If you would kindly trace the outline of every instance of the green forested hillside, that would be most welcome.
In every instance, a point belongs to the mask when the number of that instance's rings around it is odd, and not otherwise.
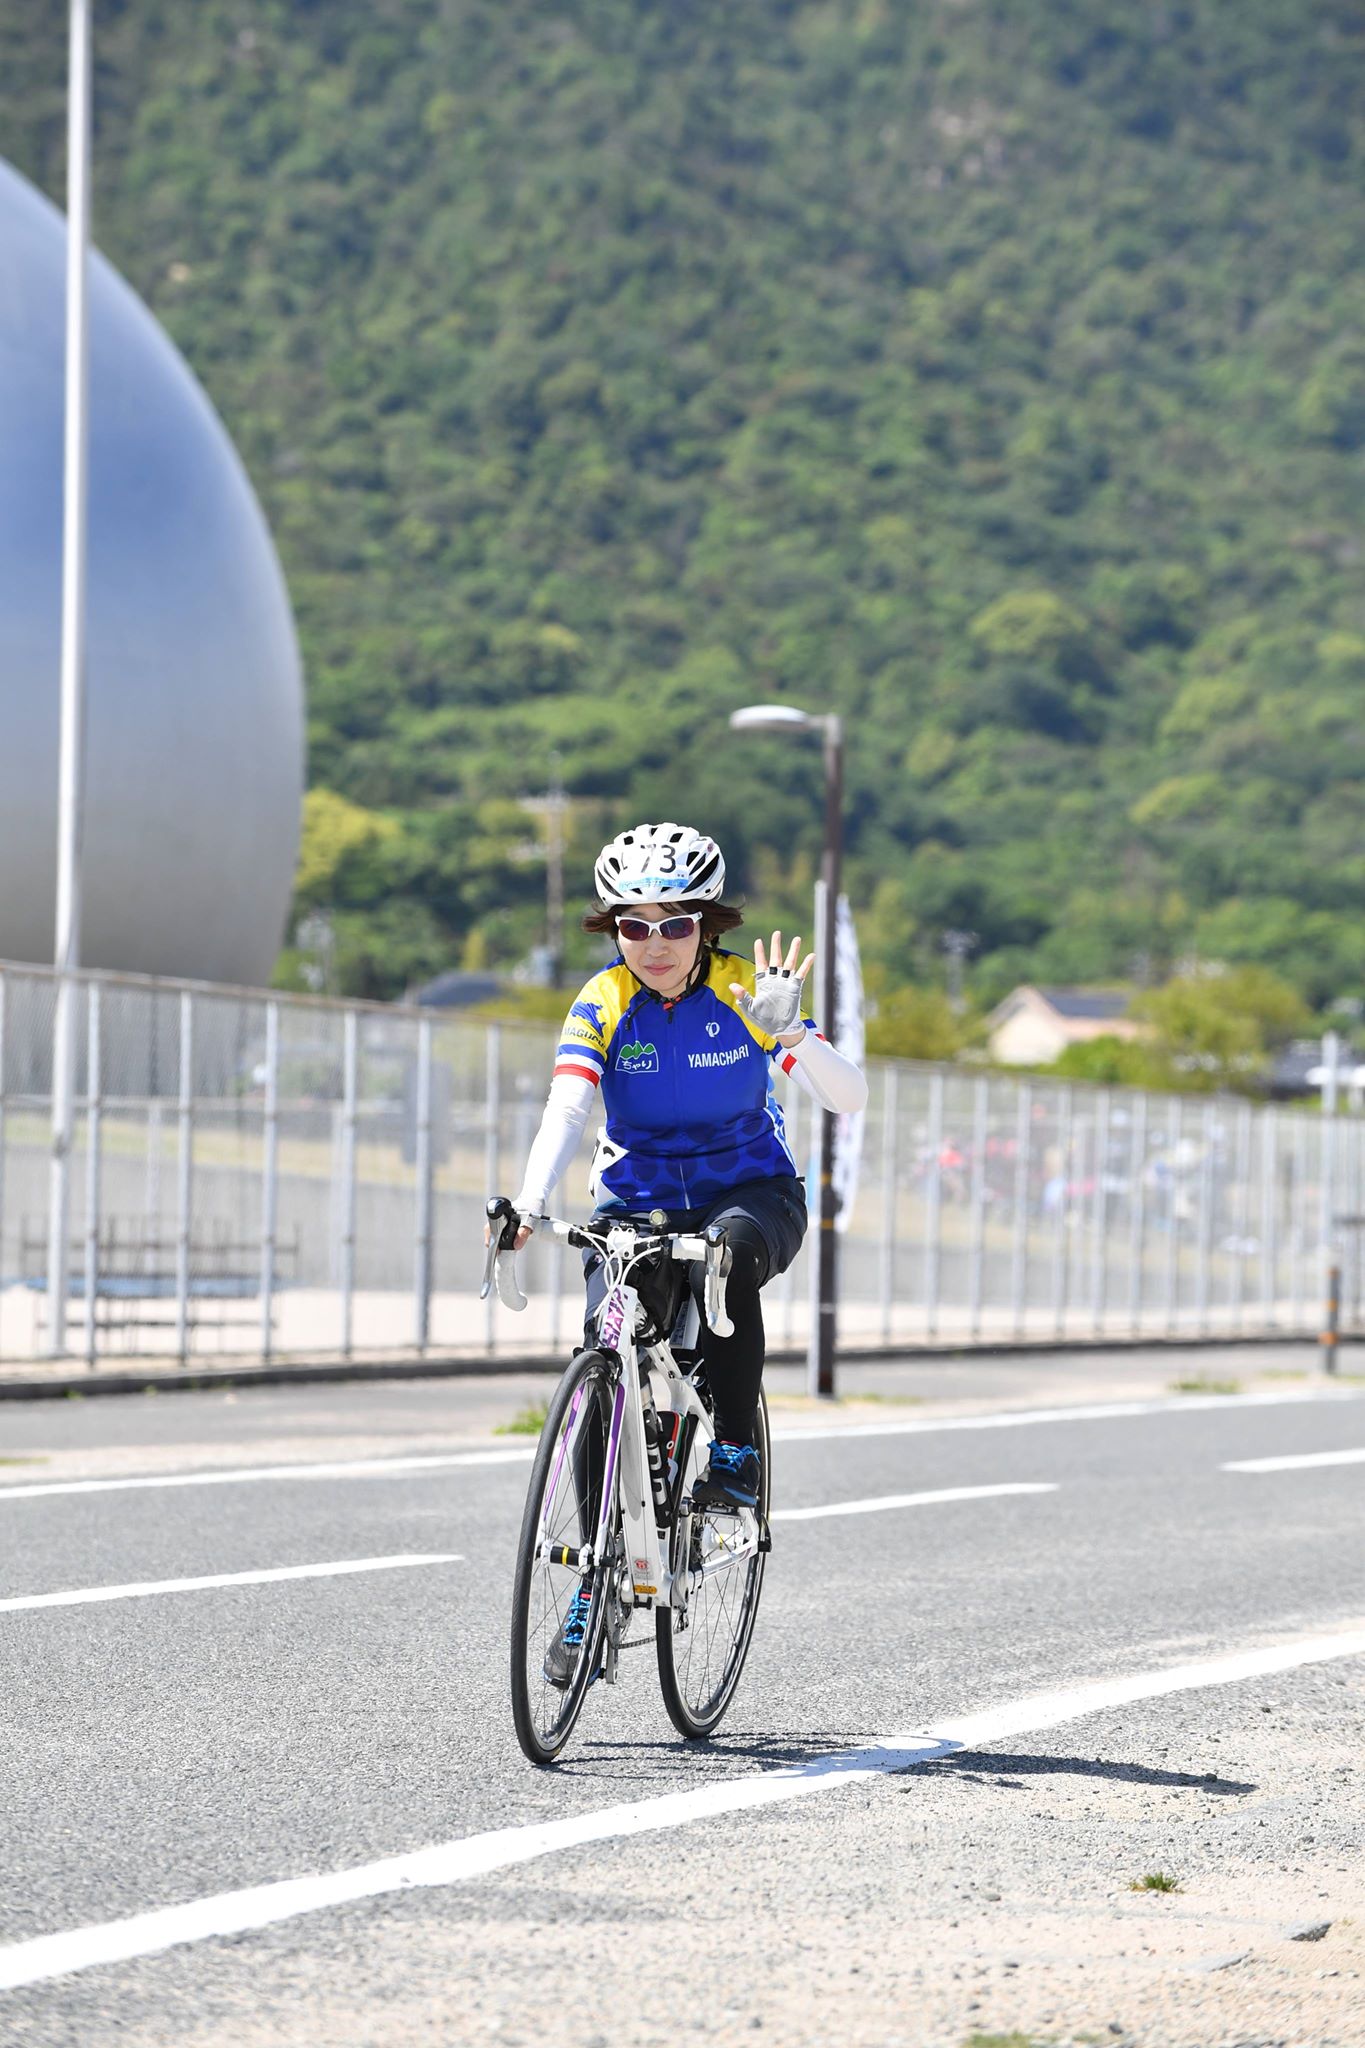
[[[537,935],[541,884],[516,796],[544,786],[556,750],[579,807],[581,847],[639,814],[685,814],[722,835],[752,896],[791,916],[807,888],[820,833],[816,749],[729,736],[725,713],[758,695],[840,707],[850,721],[850,864],[868,952],[898,979],[936,974],[945,926],[977,931],[976,990],[984,999],[1019,977],[1157,976],[1183,955],[1270,963],[1315,1001],[1365,987],[1365,203],[1365,13],[1349,0],[563,0],[99,0],[98,239],[171,330],[223,411],[273,522],[300,618],[311,689],[311,774],[315,796],[300,900],[335,912],[344,984],[381,993],[454,960],[515,959]],[[0,150],[60,198],[64,9],[0,0]]]

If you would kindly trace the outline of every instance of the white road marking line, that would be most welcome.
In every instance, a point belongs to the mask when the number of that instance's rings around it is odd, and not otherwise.
[[[529,1462],[534,1456],[534,1446],[508,1449],[393,1458],[202,1470],[176,1473],[0,1486],[0,1501],[65,1495],[277,1481],[400,1475],[416,1471]]]
[[[792,1444],[833,1440],[962,1432],[1295,1404],[1365,1399],[1365,1392],[1342,1388],[1311,1391],[1282,1391],[1234,1396],[1189,1396],[1044,1409],[994,1411],[980,1415],[827,1425],[823,1427],[777,1427],[772,1432],[774,1441]],[[14,1484],[0,1483],[0,1501],[125,1491],[332,1478],[382,1478],[414,1472],[527,1463],[535,1456],[534,1445],[524,1447],[403,1457],[205,1470],[112,1478]]]
[[[1095,1713],[1203,1687],[1233,1683],[1365,1653],[1364,1621],[1347,1630],[1016,1700],[941,1724],[936,1734],[895,1734],[874,1746],[819,1758],[801,1767],[755,1772],[685,1792],[667,1794],[539,1824],[496,1830],[332,1873],[272,1882],[118,1920],[28,1940],[0,1950],[0,1990],[11,1989],[205,1940],[252,1931],[334,1906],[417,1888],[447,1887],[559,1852],[663,1830],[725,1813],[751,1810],[896,1772],[962,1750],[1049,1729]]]
[[[769,1517],[769,1521],[802,1521],[1012,1495],[1029,1495],[1055,1492],[1059,1489],[1056,1483],[1002,1483],[990,1485],[967,1486],[841,1502],[812,1507],[774,1510]]]
[[[324,1578],[366,1572],[401,1569],[464,1561],[460,1554],[414,1554],[255,1570],[246,1572],[88,1588],[0,1599],[0,1612],[83,1605],[133,1598],[293,1580]]]
[[[1257,1473],[1338,1465],[1365,1463],[1365,1448],[1352,1448],[1294,1455],[1285,1455],[1229,1462],[1222,1465],[1221,1470],[1230,1472]]]

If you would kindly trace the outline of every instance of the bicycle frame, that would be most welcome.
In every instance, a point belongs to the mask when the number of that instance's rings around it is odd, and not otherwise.
[[[536,1226],[565,1244],[599,1250],[606,1262],[607,1290],[597,1316],[598,1345],[607,1357],[618,1359],[604,1461],[598,1522],[590,1544],[576,1551],[561,1545],[553,1560],[584,1572],[609,1560],[616,1500],[619,1492],[625,1557],[618,1595],[625,1606],[657,1605],[685,1610],[694,1583],[758,1550],[763,1536],[756,1514],[736,1509],[732,1540],[716,1534],[718,1556],[690,1570],[692,1514],[682,1491],[686,1461],[697,1427],[710,1431],[710,1417],[695,1387],[678,1366],[666,1337],[637,1347],[642,1302],[629,1276],[635,1266],[658,1254],[666,1242],[674,1260],[706,1262],[706,1322],[722,1336],[734,1329],[724,1302],[729,1256],[723,1233],[642,1235],[627,1224],[590,1231],[544,1216]],[[645,1413],[647,1382],[653,1411],[678,1414],[678,1489],[670,1531],[659,1531],[654,1501]],[[489,1253],[484,1292],[496,1276],[499,1295],[510,1308],[527,1305],[511,1269],[512,1249],[495,1234]],[[570,1410],[545,1502],[548,1515],[586,1387],[580,1387]],[[709,1509],[712,1525],[733,1519]],[[542,1552],[550,1537],[544,1524],[539,1535]]]

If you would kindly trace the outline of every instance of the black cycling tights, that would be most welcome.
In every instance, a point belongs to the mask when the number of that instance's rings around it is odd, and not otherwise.
[[[703,1363],[714,1402],[716,1436],[725,1441],[746,1444],[753,1442],[765,1357],[765,1333],[760,1290],[770,1271],[770,1249],[756,1220],[743,1213],[727,1215],[726,1223],[733,1261],[727,1284],[727,1308],[734,1327],[732,1335],[723,1339],[704,1327],[704,1265],[697,1263],[689,1269],[692,1291],[703,1314]]]
[[[716,1436],[730,1442],[752,1443],[765,1358],[765,1335],[760,1292],[769,1279],[786,1270],[799,1249],[806,1228],[804,1193],[799,1180],[779,1179],[746,1183],[702,1209],[668,1214],[669,1229],[695,1233],[711,1222],[723,1223],[733,1255],[727,1286],[727,1308],[735,1329],[724,1339],[704,1328],[704,1264],[697,1262],[688,1269],[691,1287],[703,1316],[703,1364],[714,1400]],[[603,1297],[600,1259],[587,1260],[587,1308],[590,1322]]]

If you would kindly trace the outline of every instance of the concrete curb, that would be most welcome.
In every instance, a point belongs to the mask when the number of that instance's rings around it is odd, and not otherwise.
[[[253,1362],[249,1359],[217,1365],[180,1367],[161,1360],[117,1370],[42,1371],[0,1378],[0,1401],[143,1394],[149,1391],[201,1392],[230,1387],[299,1385],[412,1379],[489,1378],[530,1374],[559,1374],[568,1360],[565,1354],[530,1353],[520,1356],[394,1357]],[[1177,1352],[1305,1345],[1317,1353],[1321,1347],[1317,1331],[1202,1335],[1185,1334],[1039,1340],[974,1344],[840,1349],[839,1363],[866,1365],[1034,1358],[1116,1351]],[[805,1349],[770,1348],[770,1364],[799,1364],[806,1356]]]

